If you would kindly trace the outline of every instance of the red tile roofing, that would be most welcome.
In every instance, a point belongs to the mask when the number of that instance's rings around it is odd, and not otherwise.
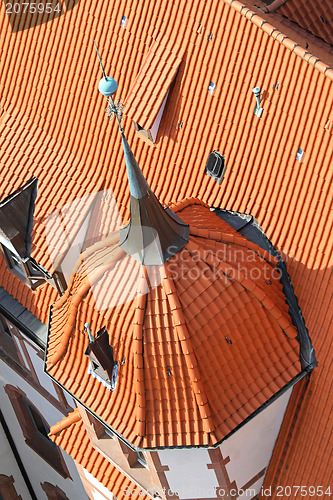
[[[153,41],[142,63],[142,65],[124,102],[126,115],[145,129],[148,130],[152,125],[174,78],[184,55],[185,48],[170,40],[168,36],[164,36],[160,41]]]
[[[135,445],[143,447],[215,445],[299,373],[297,332],[291,321],[276,266],[276,259],[239,234],[201,203],[189,200],[173,208],[190,227],[190,242],[163,266],[142,267],[117,246],[116,235],[91,247],[82,255],[71,285],[65,295],[56,302],[52,311],[46,362],[48,372],[90,409]],[[117,387],[113,394],[88,373],[88,359],[83,356],[89,339],[81,334],[86,321],[95,333],[103,326],[107,326],[116,359],[127,361],[119,369]],[[128,283],[129,291],[136,288],[144,293],[136,298],[125,297],[123,285]],[[112,294],[123,294],[123,299],[112,297],[114,304],[110,303]],[[151,288],[146,296],[147,282]],[[103,404],[107,397],[111,405]]]
[[[280,14],[295,22],[305,29],[309,31],[316,36],[321,38],[328,43],[332,45],[333,43],[333,5],[331,0],[288,0],[275,10]]]
[[[115,497],[119,499],[126,498],[126,492],[131,491],[131,497],[135,500],[139,499],[147,500],[149,497],[143,494],[138,486],[101,455],[92,445],[86,431],[78,410],[76,409],[61,421],[57,424],[51,427],[49,436],[53,441],[65,451],[88,472],[93,475],[96,479],[112,492]],[[99,463],[99,467],[95,466]]]
[[[104,120],[105,104],[96,89],[101,74],[92,41],[96,37],[107,73],[115,77],[119,84],[118,97],[127,95],[150,47],[158,34],[177,36],[176,42],[186,50],[162,119],[156,144],[153,149],[136,137],[130,119],[124,122],[126,136],[151,186],[163,203],[196,195],[208,204],[254,214],[273,243],[287,257],[287,266],[317,353],[319,365],[312,377],[311,403],[298,413],[296,423],[280,439],[294,444],[282,456],[278,478],[289,484],[325,484],[333,476],[332,463],[325,458],[332,455],[331,443],[332,425],[325,412],[330,406],[328,387],[331,380],[332,347],[329,341],[333,316],[330,304],[332,292],[332,136],[325,126],[333,117],[332,70],[315,56],[305,48],[306,38],[294,44],[278,29],[238,1],[208,1],[143,3],[134,0],[109,4],[88,0],[77,4],[71,11],[50,23],[13,33],[4,8],[0,15],[0,70],[1,94],[0,141],[1,187],[4,198],[34,175],[40,176],[44,164],[37,200],[33,242],[36,259],[50,260],[43,235],[45,217],[71,199],[99,190],[101,186],[113,189],[121,215],[126,217],[129,197],[117,129]],[[1,258],[1,285],[47,323],[49,305],[56,299],[56,293],[47,285],[32,293],[6,270]],[[209,152],[216,148],[225,154],[228,170],[221,187],[203,173]],[[251,89],[258,84],[263,91],[263,116],[259,119],[253,115],[254,99]],[[306,151],[301,164],[294,158],[299,147]],[[68,176],[77,176],[69,191],[65,188]],[[213,97],[207,91],[210,80],[217,84]],[[123,13],[129,20],[125,30],[119,26]],[[323,460],[327,467],[319,467]]]

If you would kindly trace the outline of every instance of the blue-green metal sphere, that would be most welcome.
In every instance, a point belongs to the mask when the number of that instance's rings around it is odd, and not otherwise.
[[[101,79],[98,86],[98,90],[106,97],[114,95],[117,90],[118,86],[117,82],[111,77],[107,76],[107,77]]]

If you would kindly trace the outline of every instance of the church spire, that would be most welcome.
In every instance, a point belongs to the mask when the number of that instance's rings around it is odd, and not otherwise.
[[[130,191],[130,220],[127,226],[121,230],[120,237],[120,247],[138,261],[145,265],[157,265],[162,264],[179,251],[185,246],[189,239],[189,226],[182,221],[179,217],[168,208],[164,208],[151,190],[128,144],[123,132],[122,133],[122,139],[125,157],[127,173]]]
[[[107,99],[107,110],[108,118],[116,117],[121,135],[123,146],[130,192],[130,220],[127,226],[120,231],[120,247],[126,252],[143,265],[161,265],[184,247],[189,239],[189,226],[168,208],[164,208],[151,190],[135,158],[125,137],[120,121],[122,117],[122,105],[119,100],[115,104],[113,97],[118,87],[117,83],[113,78],[106,76],[96,44],[96,48],[103,74],[98,86],[99,90]]]

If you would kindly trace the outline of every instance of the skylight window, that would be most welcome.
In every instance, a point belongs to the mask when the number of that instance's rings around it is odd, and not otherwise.
[[[214,82],[210,81],[208,89],[208,94],[209,92],[212,96],[213,95],[216,87],[216,84]]]
[[[221,184],[226,170],[225,161],[225,157],[217,151],[212,151],[209,155],[207,163],[205,169],[205,173],[210,176],[220,184]]]

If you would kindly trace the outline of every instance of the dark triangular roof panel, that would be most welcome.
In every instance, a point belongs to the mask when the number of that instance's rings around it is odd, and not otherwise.
[[[30,256],[31,252],[31,235],[33,224],[33,217],[37,192],[38,179],[34,177],[25,184],[3,200],[0,204],[0,232],[3,237],[10,241],[20,257],[24,258]]]

